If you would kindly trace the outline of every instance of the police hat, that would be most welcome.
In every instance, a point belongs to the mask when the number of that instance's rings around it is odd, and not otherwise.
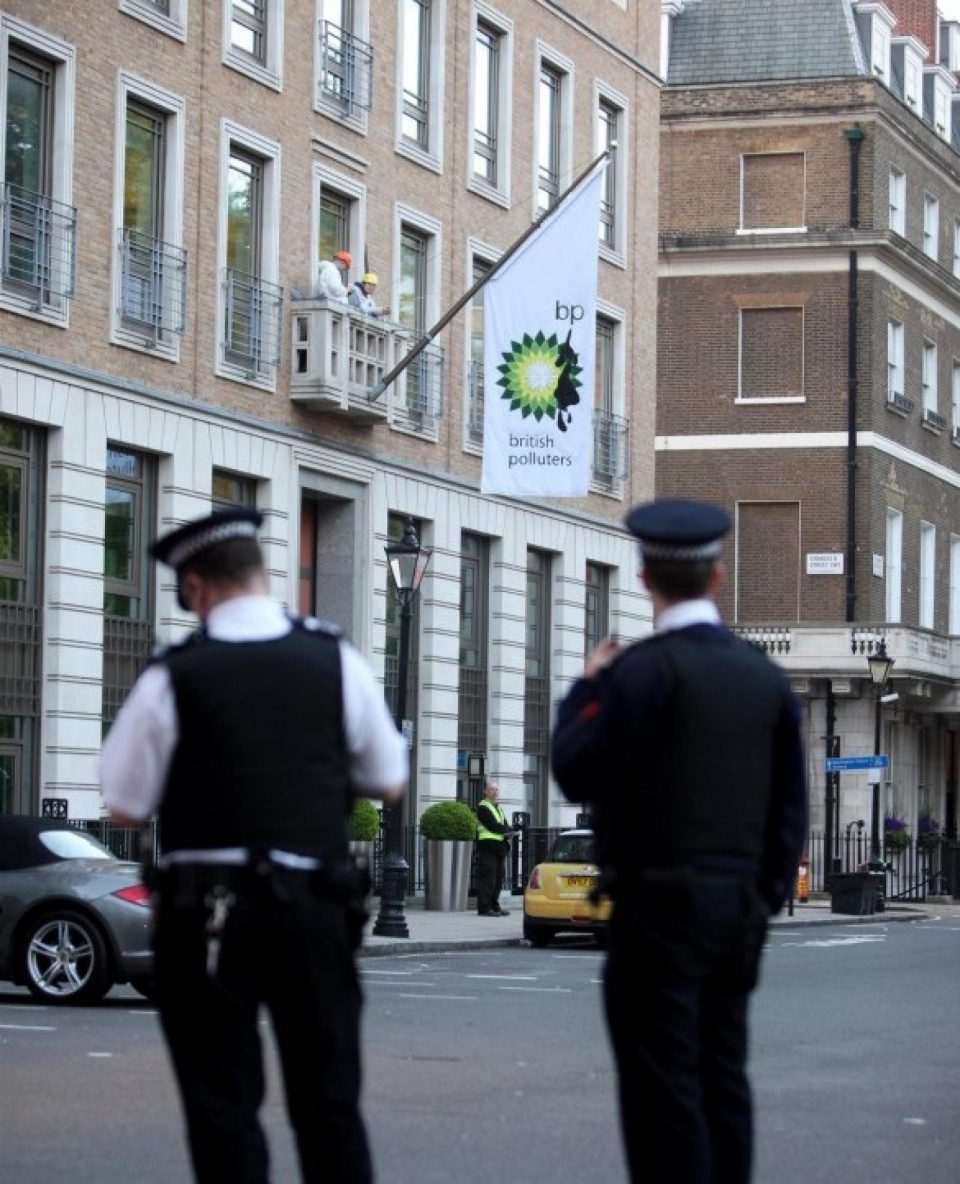
[[[721,553],[723,536],[729,531],[731,524],[730,516],[719,506],[686,499],[659,499],[631,509],[625,520],[627,527],[639,540],[643,558],[654,560],[692,561],[716,558]]]
[[[163,536],[151,544],[150,553],[155,559],[175,569],[180,568],[186,561],[195,557],[216,544],[238,538],[255,538],[264,516],[257,510],[250,508],[237,508],[216,512],[200,519],[190,522]]]

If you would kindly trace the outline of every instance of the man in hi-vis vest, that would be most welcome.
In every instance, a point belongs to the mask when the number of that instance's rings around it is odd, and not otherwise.
[[[477,835],[477,900],[478,916],[506,916],[510,911],[500,908],[499,897],[503,883],[505,861],[509,846],[509,835],[513,833],[507,823],[505,812],[499,803],[499,787],[495,781],[487,781],[483,796],[477,807],[478,824]]]

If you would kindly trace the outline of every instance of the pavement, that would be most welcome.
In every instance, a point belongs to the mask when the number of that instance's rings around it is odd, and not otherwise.
[[[510,911],[506,917],[481,917],[473,909],[465,911],[427,911],[422,897],[408,898],[405,903],[405,918],[409,934],[408,938],[376,936],[372,932],[376,918],[378,899],[371,900],[371,917],[367,925],[359,957],[369,957],[411,954],[480,948],[517,946],[523,943],[522,931],[523,897],[502,894],[501,907]],[[891,905],[881,912],[868,916],[832,913],[829,898],[825,896],[794,904],[792,915],[786,909],[771,921],[772,928],[825,925],[904,922],[929,918],[944,906],[930,900],[922,906]]]

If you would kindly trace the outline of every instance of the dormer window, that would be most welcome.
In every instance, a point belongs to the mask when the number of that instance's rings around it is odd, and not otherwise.
[[[892,66],[891,59],[891,40],[894,27],[897,23],[895,15],[887,5],[879,0],[868,0],[855,5],[855,17],[868,64],[868,73],[889,87],[891,83]]]
[[[871,66],[873,74],[888,85],[890,76],[890,52],[891,42],[890,29],[882,20],[878,18],[878,14],[874,14],[872,22],[871,53]]]
[[[950,142],[952,137],[952,101],[956,87],[952,74],[942,66],[927,66],[923,72],[924,94],[924,117],[940,137]]]

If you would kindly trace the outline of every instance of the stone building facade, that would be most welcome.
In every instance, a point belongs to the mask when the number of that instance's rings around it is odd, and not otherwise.
[[[3,187],[0,274],[0,811],[39,812],[50,799],[79,819],[100,815],[95,762],[102,735],[150,648],[187,629],[168,574],[156,573],[145,552],[154,535],[218,505],[255,503],[266,516],[263,538],[274,591],[293,609],[337,620],[396,691],[398,625],[383,549],[409,516],[433,554],[416,609],[410,693],[414,780],[406,811],[412,821],[430,801],[464,792],[467,756],[483,753],[510,809],[527,809],[540,824],[573,820],[549,784],[545,746],[553,703],[579,669],[587,641],[609,629],[629,638],[649,627],[649,608],[634,582],[634,551],[620,523],[627,504],[653,494],[659,11],[652,0],[91,0],[80,7],[49,0],[9,0],[0,12]],[[601,221],[594,480],[590,496],[572,501],[521,501],[480,495],[482,312],[476,304],[455,318],[418,362],[375,401],[369,389],[611,140],[617,144]],[[319,263],[340,248],[353,254],[352,280],[374,270],[388,317],[368,318],[316,296]]]

